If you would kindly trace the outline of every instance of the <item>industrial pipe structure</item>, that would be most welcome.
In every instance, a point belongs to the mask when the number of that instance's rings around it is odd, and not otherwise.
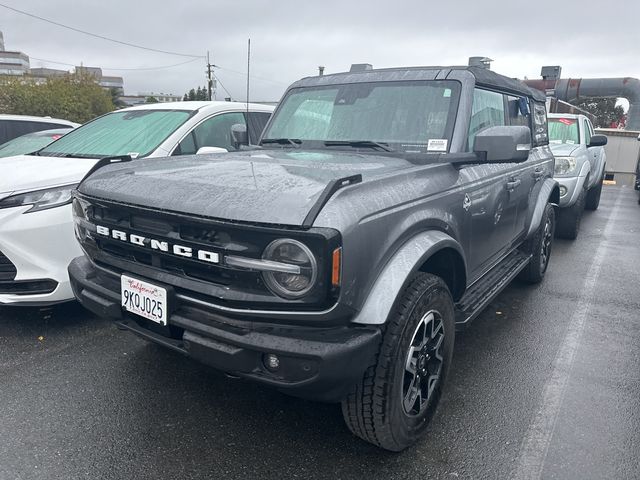
[[[526,80],[525,83],[531,87],[546,92],[554,92],[550,94],[562,101],[573,102],[588,98],[626,98],[630,103],[626,126],[626,130],[640,131],[640,80],[628,77],[623,78],[566,79],[547,78],[539,80]]]

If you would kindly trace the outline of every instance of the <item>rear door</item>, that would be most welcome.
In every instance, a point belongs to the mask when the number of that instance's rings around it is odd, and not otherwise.
[[[516,209],[514,223],[514,235],[511,241],[517,241],[525,232],[527,214],[530,208],[534,189],[538,181],[545,177],[547,173],[552,174],[552,172],[547,172],[548,166],[540,162],[540,153],[536,148],[532,127],[533,117],[532,113],[536,107],[528,98],[510,95],[504,95],[507,109],[507,123],[511,125],[528,127],[532,132],[532,152],[527,161],[517,165],[512,175],[512,181],[518,184],[516,189],[507,188],[510,193],[511,200],[516,203]]]
[[[470,253],[469,266],[473,276],[478,276],[493,265],[508,252],[514,240],[518,208],[518,204],[522,201],[523,189],[522,167],[514,163],[488,164],[471,166],[466,168],[469,175],[481,179],[478,183],[471,184],[469,191],[469,211],[471,215],[471,227],[472,233],[469,248]],[[499,92],[476,88],[474,97],[469,130],[468,149],[473,150],[475,136],[487,128],[494,126],[504,126],[509,124],[505,96]]]

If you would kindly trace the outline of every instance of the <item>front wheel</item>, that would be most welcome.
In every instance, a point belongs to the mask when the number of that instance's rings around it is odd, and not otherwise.
[[[603,178],[601,178],[597,185],[594,186],[588,191],[586,200],[585,207],[588,210],[594,211],[598,209],[600,201],[603,185]]]
[[[557,217],[556,236],[559,238],[574,240],[577,238],[585,206],[586,192],[582,190],[574,205],[564,208],[559,209]]]
[[[454,304],[447,286],[439,277],[424,273],[420,273],[412,279],[387,322],[375,364],[367,369],[361,381],[357,383],[342,404],[343,416],[349,428],[354,434],[368,442],[391,451],[401,451],[415,443],[426,434],[426,428],[437,407],[452,359],[455,331]]]

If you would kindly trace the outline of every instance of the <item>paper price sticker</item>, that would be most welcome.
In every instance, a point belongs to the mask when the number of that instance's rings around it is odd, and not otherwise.
[[[447,151],[448,141],[447,139],[430,139],[429,141],[428,139],[427,151],[440,152],[445,152]]]

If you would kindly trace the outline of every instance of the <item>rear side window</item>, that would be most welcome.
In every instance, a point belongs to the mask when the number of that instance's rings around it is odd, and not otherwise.
[[[13,120],[0,120],[0,144],[21,136],[26,134],[44,130],[61,128],[68,128],[68,125],[64,124],[48,122]]]
[[[507,108],[508,124],[510,125],[525,126],[530,127],[530,118],[531,120],[529,100],[525,97],[516,97],[508,95],[506,96]]]
[[[548,121],[547,117],[546,104],[535,102],[533,106],[533,123],[534,133],[533,138],[534,142],[534,146],[539,146],[548,145],[549,141]]]

